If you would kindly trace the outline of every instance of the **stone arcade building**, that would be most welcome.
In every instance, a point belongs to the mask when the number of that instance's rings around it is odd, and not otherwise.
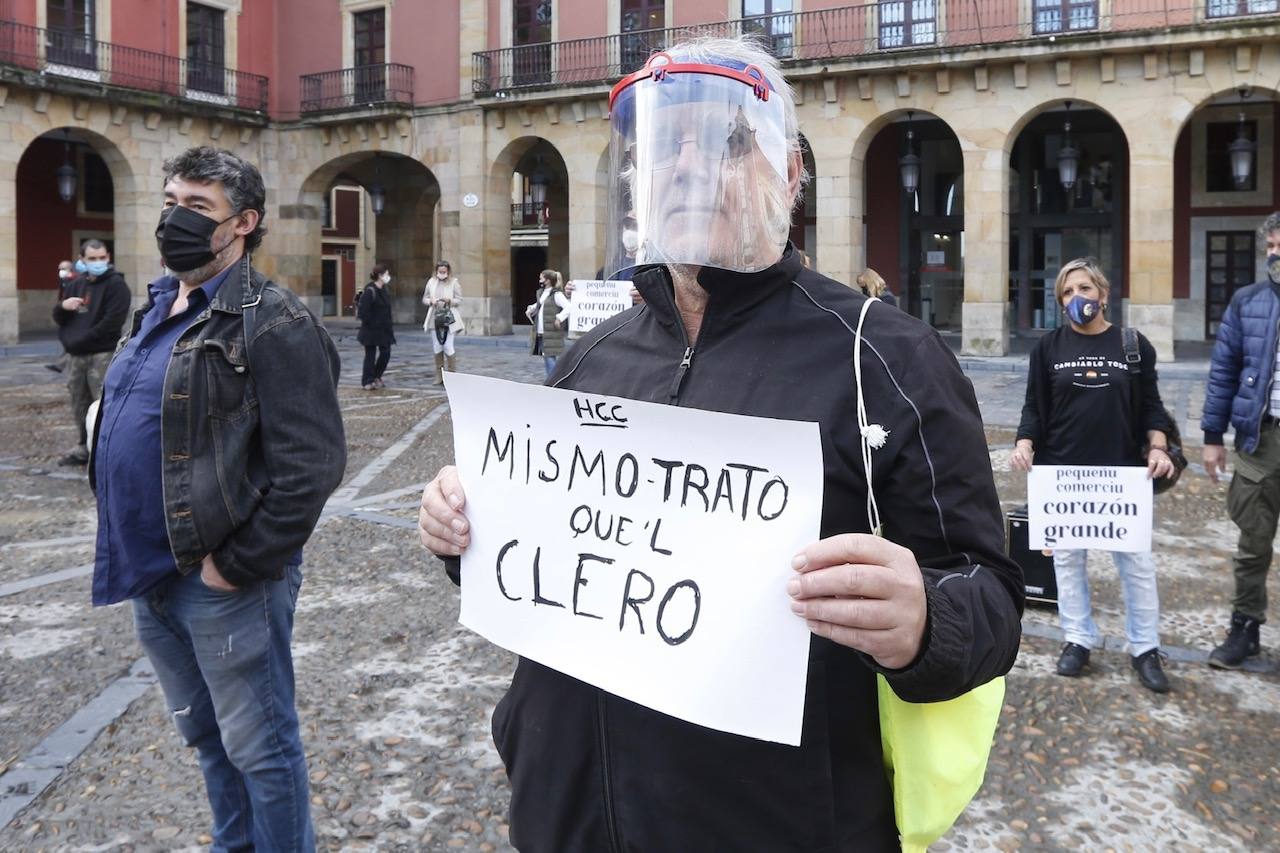
[[[1236,286],[1259,279],[1263,260],[1252,229],[1280,203],[1280,161],[1275,144],[1280,98],[1280,2],[1273,0],[890,0],[853,5],[815,0],[464,0],[430,4],[399,0],[161,0],[82,0],[0,0],[0,344],[45,330],[54,296],[56,263],[88,236],[105,238],[139,298],[159,270],[153,239],[163,159],[193,144],[216,143],[260,164],[269,189],[268,229],[260,265],[323,314],[342,314],[376,258],[395,272],[398,319],[419,317],[421,283],[438,257],[450,259],[464,286],[468,332],[500,335],[518,321],[544,265],[587,278],[602,264],[608,137],[606,98],[610,83],[684,32],[758,32],[783,61],[800,97],[799,117],[814,181],[791,233],[822,272],[848,282],[867,264],[880,270],[904,306],[976,354],[998,354],[1060,321],[1050,290],[1058,264],[1079,254],[1097,255],[1125,300],[1121,321],[1140,326],[1167,360],[1177,341],[1204,341]]]

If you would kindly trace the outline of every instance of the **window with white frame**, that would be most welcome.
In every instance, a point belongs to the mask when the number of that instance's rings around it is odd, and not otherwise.
[[[936,40],[938,0],[880,0],[878,5],[879,21],[879,46],[883,49],[898,48],[933,44]]]
[[[1037,34],[1046,34],[1092,30],[1098,28],[1098,0],[1033,0],[1033,31]]]
[[[1213,18],[1231,17],[1274,13],[1280,11],[1280,0],[1206,0],[1206,17]]]

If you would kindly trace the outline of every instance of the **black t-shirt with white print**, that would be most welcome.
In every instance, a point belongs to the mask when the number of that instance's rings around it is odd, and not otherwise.
[[[1140,337],[1140,353],[1148,369],[1139,376],[1134,374],[1124,355],[1121,327],[1113,325],[1102,333],[1086,336],[1065,325],[1041,340],[1040,367],[1042,378],[1047,379],[1050,402],[1047,423],[1041,425],[1043,434],[1035,446],[1036,464],[1099,465],[1138,465],[1140,449],[1136,437],[1146,431],[1135,426],[1132,394],[1144,395],[1143,413],[1161,412],[1144,419],[1163,419],[1154,368],[1155,353],[1149,342]]]

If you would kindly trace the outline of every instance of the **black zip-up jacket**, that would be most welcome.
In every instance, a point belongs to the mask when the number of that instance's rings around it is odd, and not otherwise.
[[[370,283],[365,286],[360,298],[358,312],[361,323],[357,339],[362,346],[390,347],[396,343],[393,324],[391,296],[385,288]]]
[[[873,304],[864,327],[862,361],[865,400],[870,420],[889,429],[887,444],[874,452],[873,476],[886,537],[912,550],[923,569],[929,617],[921,655],[906,669],[886,673],[871,658],[821,638],[812,639],[801,747],[792,747],[701,728],[617,697],[522,658],[509,691],[494,711],[493,734],[511,781],[510,839],[524,853],[588,851],[858,851],[898,849],[898,839],[880,743],[875,674],[882,671],[900,697],[917,703],[952,698],[1009,670],[1018,650],[1023,589],[1020,571],[1004,554],[1002,520],[976,397],[951,352],[934,331],[902,311]],[[868,531],[852,360],[855,326],[865,296],[801,267],[800,255],[789,247],[778,265],[748,276],[704,268],[698,280],[710,295],[697,343],[688,343],[665,267],[644,267],[633,278],[646,302],[601,324],[575,344],[548,381],[558,387],[715,411],[818,422],[826,474],[821,536]]]
[[[312,533],[325,503],[342,478],[346,461],[345,435],[336,390],[340,368],[338,352],[326,330],[295,295],[253,270],[249,276],[239,267],[226,278],[207,307],[198,314],[174,345],[165,374],[161,410],[163,489],[168,537],[179,572],[198,571],[204,555],[211,554],[222,577],[237,587],[280,577]],[[244,315],[246,292],[258,297],[251,339],[246,340]],[[153,302],[136,312],[124,343],[138,333],[143,318]],[[88,471],[91,488],[96,486],[92,455]]]
[[[91,281],[85,276],[77,281],[76,293],[87,301],[86,312],[68,311],[62,308],[61,300],[53,307],[52,318],[59,327],[59,340],[67,353],[73,355],[86,355],[112,352],[115,348],[131,305],[131,295],[123,275],[112,267],[103,275]]]

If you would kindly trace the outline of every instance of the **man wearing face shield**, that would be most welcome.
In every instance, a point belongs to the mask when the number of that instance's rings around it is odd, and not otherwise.
[[[262,240],[266,192],[257,168],[229,152],[201,146],[165,163],[164,200],[155,238],[168,274],[148,286],[148,303],[139,310],[107,373],[89,474],[98,502],[98,530],[92,594],[95,606],[132,599],[137,635],[156,671],[175,725],[185,744],[196,749],[213,815],[214,850],[313,850],[315,843],[309,813],[308,782],[295,705],[290,644],[294,609],[301,581],[302,548],[345,468],[345,441],[336,392],[340,361],[328,334],[297,297],[253,269],[249,256]]]
[[[615,191],[611,229],[633,209],[639,236],[634,281],[645,302],[598,325],[561,359],[549,385],[664,404],[819,423],[825,467],[821,538],[795,557],[788,598],[779,600],[813,631],[801,745],[797,748],[727,734],[688,724],[577,681],[528,659],[520,659],[511,688],[494,712],[492,729],[512,785],[510,840],[521,851],[670,850],[891,850],[899,847],[892,796],[880,744],[875,674],[882,673],[901,699],[923,703],[953,698],[1009,670],[1018,648],[1023,590],[1019,569],[1003,554],[1005,532],[974,392],[945,343],[926,324],[802,267],[800,252],[786,242],[791,213],[805,180],[791,91],[771,57],[750,40],[706,40],[676,46],[618,84],[611,97]],[[470,543],[465,500],[455,468],[446,466],[425,489],[419,518],[423,545],[439,555],[458,555]],[[882,524],[873,522],[867,480],[872,482]],[[854,375],[855,346],[860,354],[861,380]]]

